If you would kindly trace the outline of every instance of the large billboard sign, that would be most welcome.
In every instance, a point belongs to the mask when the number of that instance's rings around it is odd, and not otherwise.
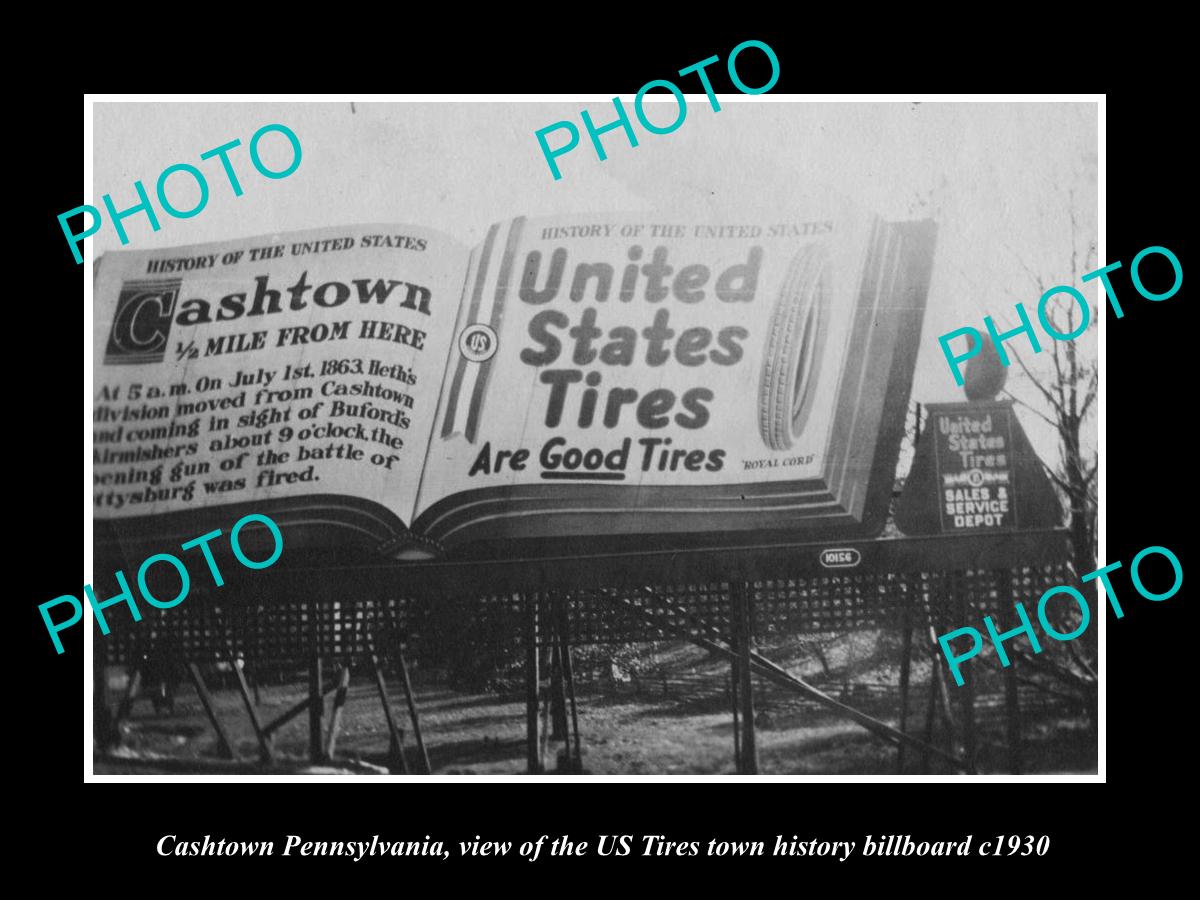
[[[186,525],[232,507],[251,507],[319,543],[363,543],[389,554],[473,553],[517,543],[549,553],[654,546],[734,545],[764,538],[877,535],[886,515],[932,261],[934,234],[929,223],[889,224],[840,202],[815,202],[807,208],[720,222],[640,214],[513,220],[493,226],[479,246],[467,247],[440,233],[412,226],[366,226],[103,257],[96,280],[95,510],[121,534]]]

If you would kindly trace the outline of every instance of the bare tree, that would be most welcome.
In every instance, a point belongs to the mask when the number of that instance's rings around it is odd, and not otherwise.
[[[1003,395],[1054,430],[1059,456],[1051,465],[1041,461],[1065,508],[1070,540],[1070,562],[1077,578],[1096,569],[1098,454],[1086,428],[1094,421],[1098,387],[1096,320],[1103,310],[1067,291],[1054,292],[1042,307],[1047,325],[1060,335],[1080,334],[1070,340],[1055,340],[1037,328],[1039,300],[1049,291],[1066,284],[1083,294],[1082,276],[1098,267],[1094,220],[1080,203],[1080,196],[1093,197],[1095,158],[1086,154],[1077,169],[1056,180],[1039,205],[1040,221],[1034,223],[1052,244],[1045,247],[1047,261],[1039,262],[1005,244],[1004,248],[1024,276],[1010,284],[1003,294],[1023,306],[1039,335],[1040,353],[1014,339],[1003,344],[1012,365]],[[1046,657],[1029,657],[1030,661],[1057,679],[1094,694],[1096,683],[1096,627],[1089,628],[1081,640],[1066,643],[1068,666]],[[968,265],[951,261],[949,265],[969,288],[976,306],[1006,333],[1020,324],[1014,308],[996,309],[994,288],[982,283]],[[914,198],[909,212],[941,218],[942,207],[955,208],[955,193],[942,181]],[[909,425],[906,443],[915,437],[915,428]],[[910,412],[914,427],[919,420]]]
[[[1059,456],[1056,465],[1042,464],[1066,508],[1071,550],[1071,564],[1077,579],[1097,568],[1098,454],[1094,441],[1086,440],[1085,427],[1094,415],[1098,389],[1098,359],[1095,353],[1095,320],[1103,311],[1060,287],[1065,284],[1079,292],[1083,275],[1097,268],[1097,244],[1094,236],[1083,233],[1074,189],[1059,193],[1065,208],[1070,268],[1051,281],[1007,247],[1038,293],[1021,297],[1009,291],[1034,319],[1040,298],[1055,290],[1042,307],[1045,323],[1059,335],[1077,335],[1076,339],[1058,340],[1047,335],[1040,339],[1041,353],[1028,353],[1011,341],[1004,346],[1009,358],[1015,362],[1021,376],[1011,380],[1003,393],[1052,428],[1058,439]],[[1090,628],[1082,641],[1069,643],[1070,655],[1077,669],[1071,674],[1093,687],[1096,680],[1096,628]],[[1017,323],[998,315],[992,316],[1007,331]]]
[[[1059,443],[1059,458],[1057,467],[1044,467],[1067,507],[1072,549],[1072,560],[1077,578],[1096,569],[1096,534],[1098,457],[1096,447],[1083,440],[1083,427],[1094,410],[1098,388],[1098,359],[1085,348],[1094,346],[1094,341],[1062,340],[1040,340],[1043,352],[1029,359],[1017,346],[1005,346],[1009,356],[1015,360],[1024,378],[1012,381],[1004,393],[1056,431]],[[1051,296],[1043,306],[1047,324],[1058,334],[1072,334],[1091,327],[1099,312],[1084,300],[1084,305],[1070,292],[1060,291]],[[1081,238],[1073,190],[1067,194],[1067,212],[1071,250],[1069,284],[1078,290],[1082,275],[1097,268],[1095,238]],[[1040,297],[1062,281],[1052,283],[1017,258]],[[1020,396],[1015,390],[1027,385],[1033,389],[1033,396]],[[1028,308],[1035,304],[1026,297]]]

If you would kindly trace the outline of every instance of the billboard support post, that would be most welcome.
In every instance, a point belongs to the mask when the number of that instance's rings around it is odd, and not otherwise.
[[[217,715],[211,696],[208,691],[198,666],[194,661],[187,664],[187,669],[205,712],[218,736],[218,754],[225,759],[234,759],[235,755],[232,743]]]
[[[937,710],[937,688],[932,668],[937,665],[937,660],[930,654],[931,672],[928,687],[923,739],[925,747],[922,751],[920,770],[920,774],[931,774],[930,765],[931,761],[929,749],[933,744]]]
[[[337,687],[332,706],[325,749],[325,758],[331,760],[335,758],[337,740],[340,730],[342,716],[348,693],[351,670],[350,661],[346,661],[342,666],[337,681]]]
[[[389,731],[389,751],[393,770],[398,767],[404,775],[409,773],[403,749],[403,734],[395,722],[387,695],[386,685],[373,643],[368,642],[367,649],[367,658],[370,664],[383,709],[387,726]]]
[[[975,667],[971,662],[961,666],[964,683],[960,689],[962,717],[962,742],[964,755],[972,771],[974,771],[978,749],[975,709],[976,703],[976,684],[972,673]],[[965,622],[972,620],[972,612],[967,594],[963,591],[957,577],[952,580],[952,588],[956,596],[960,620]]]
[[[568,730],[564,679],[560,639],[554,639],[550,651],[550,692],[549,701],[551,708],[551,728],[550,741],[568,741]],[[557,608],[557,598],[553,602]]]
[[[738,656],[735,654],[730,657],[730,681],[729,686],[733,720],[733,736],[735,771],[741,772],[741,746],[738,695],[740,687],[740,680]]]
[[[739,774],[758,774],[751,663],[752,645],[752,613],[750,593],[745,582],[739,580],[732,583],[731,592],[733,603],[733,633],[739,659],[739,674],[742,714],[742,733]]]
[[[566,744],[569,771],[574,774],[582,774],[582,754],[571,649],[570,634],[570,621],[567,595],[563,594],[556,597],[559,647],[562,669],[570,715],[570,726]]]
[[[105,663],[105,655],[101,648],[101,636],[98,623],[93,616],[93,663],[92,667],[93,687],[93,726],[95,738],[98,745],[106,750],[118,746],[121,740],[119,724],[111,714],[109,703],[109,689]]]
[[[268,764],[274,762],[274,757],[270,734],[265,731],[250,693],[243,669],[236,654],[231,651],[229,655],[229,661],[235,677],[235,682],[246,709],[259,746],[260,758],[263,763]]]
[[[324,708],[324,700],[322,688],[321,657],[314,640],[314,647],[309,660],[309,753],[312,764],[316,765],[324,761],[324,756],[322,720]]]
[[[1010,773],[1020,775],[1022,767],[1022,744],[1017,673],[1017,660],[1014,655],[1009,665],[1003,669],[1005,688],[1006,726]],[[1001,601],[998,612],[1003,628],[1007,631],[1013,624],[1009,603],[1015,603],[1011,573],[1008,569],[1003,569],[996,572],[999,583],[999,594]]]
[[[113,729],[118,736],[113,745],[119,744],[120,726],[129,716],[132,711],[133,704],[140,692],[142,676],[142,670],[140,666],[133,666],[130,671],[124,692],[113,721]]]
[[[912,596],[906,589],[904,593],[905,601],[902,613],[902,655],[900,673],[900,705],[898,729],[902,732],[907,733],[909,690],[911,671],[912,639]],[[896,768],[897,775],[903,773],[905,744],[900,741],[897,745]]]
[[[397,660],[400,670],[401,682],[405,695],[418,756],[418,761],[422,767],[422,774],[432,774],[431,766],[422,735],[419,718],[407,665],[401,641],[397,640],[396,648]]]
[[[532,592],[526,592],[523,598],[525,615],[526,689],[527,773],[532,774],[540,774],[542,770],[539,746],[539,731],[538,718],[539,694],[538,599]]]

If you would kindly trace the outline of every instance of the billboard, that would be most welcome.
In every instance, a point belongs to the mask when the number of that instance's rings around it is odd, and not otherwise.
[[[787,213],[757,214],[729,223],[642,213],[512,220],[494,225],[475,248],[416,225],[340,228],[169,250],[106,254],[96,280],[95,515],[128,539],[140,531],[185,530],[253,508],[319,545],[356,544],[390,555],[485,554],[519,545],[523,553],[747,543],[768,536],[872,536],[883,528],[933,256],[933,225],[888,223],[843,202],[826,200]]]

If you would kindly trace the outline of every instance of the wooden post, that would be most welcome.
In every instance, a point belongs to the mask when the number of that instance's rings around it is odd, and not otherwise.
[[[324,710],[324,695],[322,687],[321,646],[318,619],[320,602],[310,599],[307,606],[309,630],[309,670],[308,675],[309,711],[309,756],[312,764],[318,764],[324,760],[324,748],[321,722]]]
[[[235,759],[233,747],[223,726],[218,718],[210,695],[197,665],[193,662],[187,664],[187,669],[194,685],[201,703],[218,736],[218,752],[221,757],[227,759]]]
[[[402,684],[413,730],[413,734],[422,768],[422,774],[432,774],[430,762],[423,739],[417,709],[407,666],[402,647],[397,641],[396,650],[401,674]]]
[[[882,721],[836,700],[827,694],[791,674],[785,669],[752,650],[750,656],[752,669],[758,677],[814,700],[823,705],[837,710],[870,731],[893,743],[908,742],[939,756],[954,765],[957,770],[967,771],[968,767],[963,760],[930,746]],[[639,614],[667,633],[673,633],[711,653],[730,660],[738,657],[735,652],[717,641],[691,634],[655,616],[641,608]],[[718,629],[709,626],[709,631],[719,639],[724,639]]]
[[[737,610],[731,607],[730,614],[730,645],[733,652],[730,656],[730,695],[732,712],[735,772],[740,774],[742,770],[741,753],[741,743],[738,696],[741,682],[738,651],[740,650],[737,639],[738,630],[737,625]]]
[[[337,691],[334,698],[326,742],[325,757],[330,760],[334,758],[343,709],[347,698],[351,669],[348,661],[341,669],[339,677]]]
[[[106,657],[98,624],[93,615],[93,698],[93,738],[99,747],[104,748],[115,746],[120,743],[120,732],[114,721],[109,704],[109,690],[105,663]]]
[[[539,734],[538,755],[539,771],[545,771],[547,755],[549,747],[550,727],[550,704],[548,695],[540,706],[541,725]],[[546,662],[545,657],[548,648],[543,648],[543,655],[542,664]]]
[[[550,674],[550,703],[552,730],[550,739],[555,741],[568,740],[568,729],[566,707],[566,702],[560,641],[555,638],[551,651]]]
[[[734,631],[737,641],[737,649],[739,656],[740,703],[742,710],[742,728],[740,762],[740,774],[758,774],[751,662],[753,625],[752,620],[752,604],[747,584],[736,580],[732,585]]]
[[[730,695],[733,718],[733,731],[734,751],[735,771],[741,773],[741,750],[738,696],[738,690],[740,683],[740,678],[738,670],[738,660],[736,653],[730,660],[730,679],[729,683]]]
[[[126,689],[118,707],[116,715],[113,721],[113,726],[119,733],[120,725],[131,713],[133,703],[140,691],[142,678],[142,666],[134,666],[127,680]]]
[[[318,652],[314,649],[309,661],[309,750],[310,760],[314,765],[324,761],[322,726],[322,719],[324,708],[322,685],[322,663]]]
[[[528,593],[524,597],[525,614],[526,690],[527,772],[531,774],[540,774],[542,770],[540,755],[538,713],[539,700],[538,619],[538,599],[536,594]]]
[[[960,662],[960,671],[965,683],[959,687],[962,715],[962,731],[964,756],[973,770],[975,766],[977,751],[977,739],[975,713],[976,689],[974,674],[975,666],[969,661]],[[978,620],[973,616],[965,586],[960,578],[954,577],[952,584],[958,599],[959,620],[965,623]]]
[[[1015,670],[1017,660],[1012,658],[1008,667],[1004,669],[1006,711],[1006,725],[1010,773],[1019,775],[1022,771],[1022,746],[1021,723],[1017,674]]]
[[[937,650],[938,645],[930,601],[930,589],[927,575],[921,574],[919,582],[918,593],[924,620],[928,627],[930,668],[929,672],[927,705],[924,726],[924,744],[919,771],[924,774],[930,774],[930,753],[928,748],[932,746],[936,721],[936,714],[938,665]]]
[[[932,664],[937,677],[935,682],[939,704],[939,708],[944,726],[947,749],[952,751],[956,733],[960,730],[952,711],[948,684],[945,675],[945,660],[939,651],[935,650],[932,654]]]
[[[375,688],[379,693],[379,702],[383,704],[383,717],[387,724],[388,729],[389,747],[394,762],[399,764],[401,773],[408,774],[408,761],[404,757],[404,734],[396,724],[396,720],[392,718],[392,705],[388,703],[387,686],[383,679],[383,671],[379,666],[379,660],[375,655],[375,648],[368,642],[367,647],[367,661],[371,663],[371,672],[375,677]]]
[[[831,708],[852,719],[869,731],[894,744],[901,741],[916,745],[940,756],[960,771],[967,771],[967,766],[964,761],[935,747],[930,747],[914,737],[837,700],[798,678],[755,651],[750,651],[750,662],[755,675]],[[640,608],[639,614],[667,633],[673,633],[713,654],[730,660],[738,657],[735,652],[717,641],[695,635]],[[709,631],[719,639],[723,637],[718,628],[708,627]]]
[[[573,738],[573,747],[571,772],[577,774],[582,772],[582,751],[577,706],[570,646],[565,635],[559,637],[562,642],[562,653],[565,679],[570,716],[570,731]]]
[[[905,733],[907,729],[909,689],[911,671],[912,641],[911,595],[906,589],[903,596],[905,604],[902,613],[902,654],[900,674],[900,701],[899,730]],[[905,743],[897,743],[896,773],[903,773]]]
[[[263,726],[263,733],[269,736],[273,734],[286,724],[309,708],[311,697],[306,696],[303,700],[294,705],[269,723]],[[324,688],[324,694],[332,693],[335,689],[334,684]]]
[[[229,658],[238,688],[246,708],[259,745],[261,760],[266,763],[270,763],[274,760],[270,736],[265,730],[259,718],[257,710],[251,698],[247,682],[244,673],[235,656],[230,652]]]
[[[925,748],[923,748],[920,767],[920,771],[925,774],[930,774],[930,754],[928,748],[933,744],[935,721],[937,710],[937,686],[934,668],[938,663],[938,658],[931,653],[931,665],[928,690],[924,735]]]
[[[554,618],[550,613],[549,595],[539,594],[539,618],[546,623],[540,634],[543,645],[539,651],[539,664],[544,671],[550,668],[550,660],[556,640],[556,631]],[[540,706],[541,727],[539,734],[538,763],[540,771],[545,771],[551,733],[551,719],[552,703],[550,695],[552,687],[548,683],[545,694],[544,701]],[[539,696],[541,691],[539,682]]]
[[[571,728],[574,738],[573,759],[570,771],[577,774],[582,772],[582,761],[581,738],[579,726],[570,643],[570,631],[569,608],[566,598],[562,596],[559,600],[559,624],[558,633],[561,646],[561,657],[570,710]]]
[[[931,669],[931,679],[936,691],[934,695],[939,702],[945,729],[947,752],[954,753],[954,735],[957,727],[951,708],[949,689],[946,680],[946,666],[940,650],[932,610],[926,607],[926,618],[928,629]],[[939,594],[939,601],[945,597],[945,586],[943,582]]]
[[[1023,763],[1023,754],[1017,671],[1017,659],[1015,655],[1010,655],[1009,665],[1003,669],[1005,688],[1006,726],[1009,762],[1009,769],[1012,774],[1021,774]],[[1000,611],[997,617],[1006,631],[1013,626],[1015,602],[1010,569],[998,571],[1001,605]]]

